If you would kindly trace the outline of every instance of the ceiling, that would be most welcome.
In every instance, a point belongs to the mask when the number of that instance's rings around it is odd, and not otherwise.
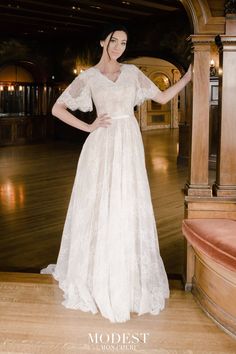
[[[147,22],[151,19],[155,19],[179,15],[185,12],[181,3],[179,0],[131,0],[127,1],[119,0],[55,0],[48,1],[32,0],[5,0],[0,2],[0,9],[1,17],[0,26],[1,34],[9,35],[36,36],[47,36],[64,37],[70,35],[81,36],[88,35],[108,23],[114,22],[122,23],[131,27]]]

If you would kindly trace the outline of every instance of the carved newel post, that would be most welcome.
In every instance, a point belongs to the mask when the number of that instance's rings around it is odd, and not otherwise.
[[[226,1],[225,10],[226,8],[226,28],[225,35],[220,35],[218,42],[220,55],[220,74],[219,89],[220,95],[219,99],[220,107],[220,117],[219,142],[218,157],[216,181],[214,188],[215,194],[220,197],[236,197],[236,1]]]
[[[190,150],[189,173],[188,181],[186,185],[186,192],[187,196],[200,197],[210,197],[212,194],[212,190],[209,185],[208,176],[209,139],[209,106],[210,90],[209,69],[211,45],[214,41],[214,36],[208,35],[192,35],[191,37],[193,49],[194,59],[193,90],[192,115],[191,128],[191,143]]]
[[[171,104],[171,127],[173,128],[177,128],[179,127],[178,112],[178,95],[177,95],[172,99]],[[172,69],[172,80],[173,84],[177,82],[179,80],[179,76],[180,76],[179,70],[175,69]]]

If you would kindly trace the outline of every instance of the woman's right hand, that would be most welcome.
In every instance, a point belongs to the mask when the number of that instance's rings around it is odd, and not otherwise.
[[[90,132],[94,131],[95,130],[100,127],[106,127],[106,128],[111,124],[111,120],[112,120],[109,115],[105,113],[98,115],[98,116],[94,121],[93,123],[89,125]]]

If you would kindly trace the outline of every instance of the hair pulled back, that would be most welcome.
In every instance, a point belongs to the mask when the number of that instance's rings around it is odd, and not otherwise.
[[[128,40],[128,31],[126,27],[124,25],[120,24],[110,24],[103,28],[102,32],[101,32],[99,40],[102,41],[103,41],[111,34],[106,50],[107,50],[108,57],[110,58],[110,56],[108,52],[108,50],[112,36],[113,36],[114,32],[118,31],[122,31],[126,33]]]

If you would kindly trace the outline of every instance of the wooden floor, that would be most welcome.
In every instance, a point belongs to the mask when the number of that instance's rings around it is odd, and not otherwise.
[[[26,146],[5,147],[1,148],[0,161],[1,170],[0,179],[0,247],[1,251],[0,264],[0,271],[12,271],[37,272],[49,263],[55,263],[59,248],[62,231],[81,147],[79,144],[62,142],[50,142],[52,143]],[[160,250],[168,275],[174,276],[182,273],[183,265],[183,238],[181,232],[181,223],[184,211],[184,196],[182,190],[186,181],[187,171],[186,167],[177,166],[176,162],[178,147],[178,130],[162,130],[156,131],[143,132],[143,138],[146,156],[146,163],[159,236]]]
[[[205,315],[195,302],[191,294],[184,292],[180,280],[174,280],[174,274],[181,274],[183,265],[183,239],[181,233],[181,221],[183,217],[183,194],[182,189],[185,183],[187,172],[186,167],[177,166],[176,161],[178,145],[178,131],[167,131],[143,132],[147,167],[159,236],[160,249],[170,281],[171,295],[164,310],[157,316],[132,314],[132,320],[122,324],[112,324],[100,315],[65,309],[61,304],[62,294],[55,281],[50,276],[37,274],[40,268],[56,261],[65,217],[81,146],[74,143],[56,142],[40,145],[1,148],[0,164],[1,166],[0,213],[0,253],[0,331],[0,353],[75,353],[80,354],[87,353],[102,352],[102,346],[93,344],[89,340],[89,333],[102,333],[106,336],[114,332],[138,335],[142,339],[142,333],[148,333],[146,343],[140,341],[135,350],[131,347],[125,351],[119,350],[119,354],[135,351],[142,353],[173,354],[225,354],[236,353],[236,341],[216,326],[214,322]],[[105,353],[113,353],[108,348]]]
[[[120,353],[167,354],[236,354],[236,340],[231,337],[216,326],[214,322],[206,316],[193,300],[191,293],[185,293],[180,286],[180,281],[170,280],[171,294],[166,304],[166,308],[157,316],[147,314],[140,316],[134,313],[131,314],[131,320],[124,323],[112,323],[98,313],[94,315],[92,313],[66,309],[60,304],[63,299],[62,293],[57,286],[57,282],[47,275],[15,273],[0,273],[0,353],[40,353],[44,354],[55,353],[69,353],[86,354],[102,352],[110,354],[114,352]],[[103,351],[101,343],[92,343],[89,336],[90,332],[93,337],[97,333],[101,337],[104,344],[108,335],[116,332],[116,340],[125,333],[126,337],[133,335],[141,339],[136,346],[128,346],[122,350],[112,351],[109,347],[111,340],[108,344],[107,350]],[[143,333],[146,333],[146,343],[144,340]]]

